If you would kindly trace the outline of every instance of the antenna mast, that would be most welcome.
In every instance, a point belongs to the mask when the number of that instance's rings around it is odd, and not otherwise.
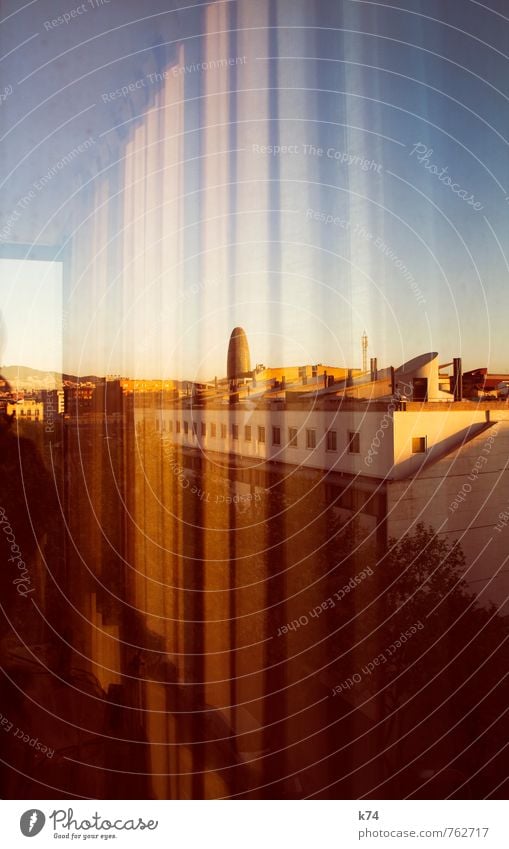
[[[367,372],[367,363],[368,341],[368,337],[365,329],[361,339],[362,347],[362,369],[363,373]]]

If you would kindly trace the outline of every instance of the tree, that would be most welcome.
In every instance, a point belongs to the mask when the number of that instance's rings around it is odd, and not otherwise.
[[[468,780],[500,746],[500,726],[494,722],[493,731],[484,734],[481,748],[475,739],[509,704],[509,688],[499,673],[508,666],[508,620],[491,604],[483,604],[470,590],[464,578],[465,557],[458,543],[444,540],[430,527],[418,524],[413,532],[398,540],[390,539],[386,550],[376,563],[376,581],[364,588],[362,609],[350,601],[340,612],[347,652],[342,663],[342,678],[353,681],[348,695],[358,703],[370,699],[377,707],[380,752],[384,751],[388,779],[387,786],[396,796],[414,786],[418,795],[426,790],[419,791],[419,773],[447,775],[454,769],[456,786],[464,785],[458,796],[467,795],[473,790]],[[483,781],[500,781],[500,760],[496,770],[483,771]],[[348,548],[353,542],[344,535],[339,543]]]

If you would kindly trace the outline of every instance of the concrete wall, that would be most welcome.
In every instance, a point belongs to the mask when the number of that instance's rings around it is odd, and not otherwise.
[[[428,464],[413,478],[393,482],[388,485],[388,535],[400,538],[420,521],[433,527],[450,542],[458,540],[466,557],[465,577],[473,591],[480,594],[481,600],[490,600],[506,608],[509,595],[509,570],[506,562],[509,543],[509,472],[507,465],[509,454],[509,415],[502,412],[497,415],[498,421],[469,441],[444,455],[434,463]]]
[[[453,406],[443,411],[436,409],[429,411],[424,406],[415,411],[394,411],[394,468],[391,473],[391,477],[404,478],[417,473],[423,462],[429,462],[450,451],[453,447],[466,441],[486,426],[486,410],[477,410],[473,404],[470,410],[456,410]],[[412,438],[426,436],[427,448],[425,455],[412,453]]]

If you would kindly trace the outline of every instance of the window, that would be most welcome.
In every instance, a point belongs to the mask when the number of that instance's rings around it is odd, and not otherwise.
[[[266,437],[265,431],[265,427],[263,426],[258,426],[258,442],[263,443],[265,443]]]
[[[232,424],[232,436],[233,440],[238,440],[239,436],[239,428],[238,424],[233,423],[235,424]]]
[[[297,428],[293,427],[289,427],[289,445],[292,447],[298,447],[298,433]]]
[[[222,439],[226,439],[227,435],[227,428],[225,423],[222,423],[221,426],[221,437]]]
[[[180,434],[181,430],[181,423],[180,421],[176,421],[176,433],[179,434]]]
[[[412,382],[412,400],[424,402],[428,400],[428,378],[414,378]]]
[[[349,432],[348,437],[348,451],[352,454],[356,454],[360,453],[360,434],[357,432]]]
[[[184,421],[184,434],[187,435],[189,430],[189,423],[186,421]]]
[[[201,436],[204,437],[206,436],[206,423],[202,421],[201,424]]]
[[[334,430],[328,430],[326,436],[326,451],[332,451],[337,452],[337,432]]]
[[[316,431],[313,429],[306,429],[306,445],[307,449],[314,449],[316,446]]]
[[[421,437],[412,437],[412,453],[416,454],[417,453],[425,453],[427,448],[427,439],[426,435]]]
[[[168,430],[171,434],[173,431],[173,422],[171,419],[168,423]]]
[[[251,426],[246,425],[245,428],[245,440],[247,441],[251,441],[252,437],[252,430]]]
[[[273,427],[272,430],[272,441],[273,445],[280,445],[281,443],[281,436],[280,427]]]
[[[198,429],[197,422],[193,422],[192,425],[192,432],[194,436],[197,436],[197,431]]]
[[[210,426],[210,436],[213,438],[217,437],[216,436],[216,425],[215,423],[211,423]]]

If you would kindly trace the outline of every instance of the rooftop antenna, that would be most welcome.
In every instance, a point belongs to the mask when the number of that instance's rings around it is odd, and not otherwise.
[[[361,339],[362,347],[362,369],[363,373],[367,372],[367,363],[368,341],[368,337],[365,329]]]

